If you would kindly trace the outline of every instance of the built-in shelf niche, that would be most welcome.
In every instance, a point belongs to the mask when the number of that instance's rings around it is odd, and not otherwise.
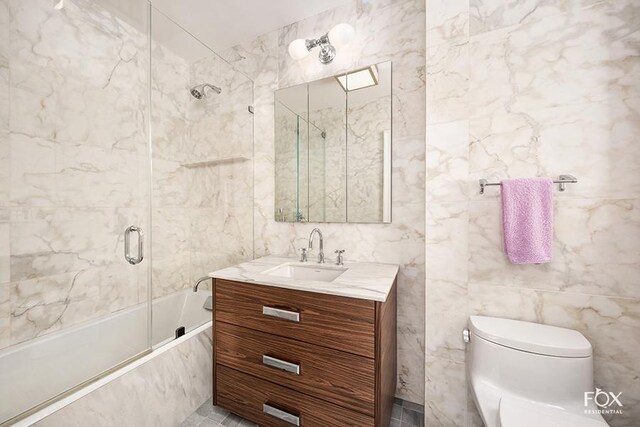
[[[217,165],[235,163],[243,162],[251,160],[251,158],[244,156],[237,156],[233,157],[230,157],[214,159],[211,159],[203,161],[193,162],[187,163],[183,163],[182,166],[188,168],[195,168],[215,166]]]

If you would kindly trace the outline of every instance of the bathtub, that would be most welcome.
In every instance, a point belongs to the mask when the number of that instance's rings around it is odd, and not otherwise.
[[[147,352],[148,332],[147,328],[148,304],[141,304],[115,313],[106,317],[79,325],[8,348],[0,352],[0,424],[40,404],[41,409],[18,424],[29,425],[85,395],[92,390],[123,374],[160,353],[163,347],[175,340],[176,328],[184,326],[186,334],[181,340],[187,339],[194,333],[211,326],[211,312],[204,309],[203,304],[211,292],[204,290],[195,293],[190,289],[186,289],[154,300],[152,304],[152,328],[151,333],[152,351],[143,357],[130,363],[102,378],[76,390],[62,399],[55,401],[48,407],[41,404],[65,392],[135,356]]]

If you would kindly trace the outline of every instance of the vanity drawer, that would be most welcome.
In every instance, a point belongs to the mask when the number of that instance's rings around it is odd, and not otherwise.
[[[374,427],[374,418],[346,409],[339,406],[257,378],[247,374],[219,365],[216,372],[217,392],[217,404],[243,417],[264,427],[289,427],[293,426],[308,427]],[[280,419],[285,417],[288,421]]]
[[[373,359],[375,352],[375,303],[372,301],[251,284],[215,279],[215,320],[295,339],[368,357]]]
[[[215,334],[216,356],[215,362],[255,376],[314,396],[369,415],[373,417],[375,410],[375,365],[373,359],[269,334],[224,323],[218,323]]]

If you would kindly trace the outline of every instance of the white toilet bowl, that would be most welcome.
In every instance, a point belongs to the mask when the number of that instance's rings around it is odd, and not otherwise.
[[[585,407],[585,392],[593,392],[593,360],[591,344],[577,331],[534,323],[488,317],[472,316],[470,320],[468,374],[474,400],[486,427],[604,427],[608,426],[591,401]]]

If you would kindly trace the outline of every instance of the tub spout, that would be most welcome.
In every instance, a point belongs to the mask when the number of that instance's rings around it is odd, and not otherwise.
[[[200,278],[196,281],[196,282],[193,288],[193,292],[197,292],[198,291],[198,287],[201,282],[211,279],[212,278],[208,276],[204,276]]]

